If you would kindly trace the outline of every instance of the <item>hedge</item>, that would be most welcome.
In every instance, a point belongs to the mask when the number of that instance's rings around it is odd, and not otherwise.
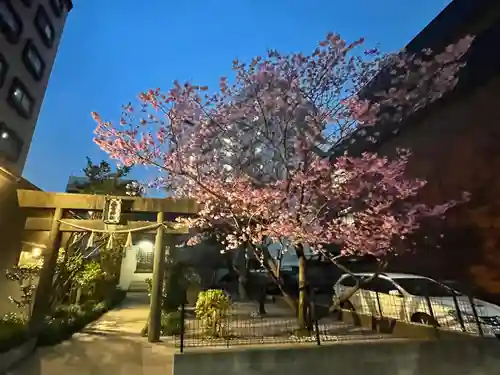
[[[126,294],[126,291],[116,290],[110,298],[101,302],[89,301],[82,305],[64,305],[57,308],[52,316],[46,318],[42,329],[37,338],[37,346],[47,346],[57,344],[72,337],[72,335],[84,329],[86,325],[96,320],[106,312],[115,307],[122,302]],[[8,314],[0,320],[0,353],[5,352],[24,343],[28,339],[28,335],[26,322],[12,314]]]

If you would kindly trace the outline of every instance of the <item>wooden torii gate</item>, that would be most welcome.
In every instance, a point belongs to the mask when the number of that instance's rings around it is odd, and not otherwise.
[[[194,215],[198,213],[198,206],[195,200],[190,199],[122,197],[115,197],[96,195],[43,192],[39,191],[21,189],[17,191],[19,207],[29,209],[25,225],[25,231],[45,231],[49,233],[44,254],[44,260],[34,301],[30,327],[31,331],[36,334],[48,309],[48,302],[55,270],[62,234],[66,232],[92,232],[121,233],[132,232],[155,233],[155,237],[152,292],[148,325],[148,338],[150,342],[159,341],[160,333],[161,307],[163,280],[166,250],[165,245],[172,244],[172,235],[189,234],[189,229],[173,221],[176,217]],[[99,211],[103,213],[103,219],[66,219],[63,215],[65,211],[77,212],[82,210],[93,212]],[[142,221],[126,220],[126,216],[133,218],[133,213],[156,213],[156,221]]]

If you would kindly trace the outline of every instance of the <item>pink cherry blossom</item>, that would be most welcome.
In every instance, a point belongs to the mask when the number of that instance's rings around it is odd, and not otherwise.
[[[192,197],[201,204],[199,216],[186,220],[192,228],[204,229],[224,224],[231,229],[222,240],[227,249],[250,247],[261,262],[273,273],[272,265],[266,264],[264,251],[259,245],[265,240],[287,239],[293,246],[307,245],[336,262],[336,258],[322,247],[326,243],[341,243],[342,255],[371,254],[381,259],[388,254],[397,254],[405,249],[401,244],[407,236],[417,230],[422,219],[441,216],[458,202],[446,202],[436,207],[429,207],[418,201],[418,194],[427,181],[409,178],[404,175],[410,152],[401,149],[392,160],[369,152],[357,157],[345,155],[333,161],[323,158],[319,150],[330,148],[349,138],[354,130],[384,121],[399,121],[433,102],[456,86],[458,70],[465,64],[461,60],[474,38],[466,37],[435,56],[425,50],[419,57],[403,52],[383,56],[377,48],[362,49],[365,40],[348,43],[331,32],[309,56],[301,53],[283,54],[270,49],[266,57],[257,57],[246,63],[235,60],[233,64],[233,78],[221,77],[217,93],[209,94],[206,86],[175,82],[172,89],[165,92],[155,89],[140,94],[138,106],[126,105],[118,125],[106,121],[93,112],[96,123],[95,142],[112,157],[127,165],[154,166],[158,173],[157,186],[168,189],[177,196]],[[376,83],[378,73],[389,83],[367,96],[366,87],[378,87]]]

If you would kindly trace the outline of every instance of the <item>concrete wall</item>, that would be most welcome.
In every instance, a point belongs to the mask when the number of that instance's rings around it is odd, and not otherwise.
[[[41,190],[28,181],[24,179],[11,174],[4,169],[0,167],[0,315],[8,311],[12,311],[13,305],[6,300],[9,295],[15,295],[18,290],[18,286],[14,283],[6,280],[5,276],[5,270],[18,262],[20,253],[23,248],[22,242],[26,213],[19,208],[17,198],[17,189],[26,189]],[[28,238],[36,242],[43,241],[43,233],[39,233],[39,238]]]
[[[205,375],[272,375],[279,374],[294,375],[317,374],[368,375],[421,375],[468,374],[487,375],[498,374],[500,366],[500,342],[483,339],[472,339],[468,342],[447,340],[441,341],[388,341],[343,343],[320,346],[268,347],[213,350],[175,353],[173,375],[190,375],[194,374]]]
[[[216,269],[224,267],[223,259],[219,249],[214,247],[202,244],[193,246],[174,248],[170,250],[174,259],[178,262],[188,265],[193,268],[200,278],[200,283],[203,288],[212,286],[216,275]],[[145,279],[152,278],[152,273],[135,273],[137,262],[137,256],[138,246],[133,246],[125,250],[125,254],[122,261],[119,284],[121,288],[126,289],[133,283],[144,282]]]
[[[119,286],[121,289],[128,290],[132,283],[144,283],[147,278],[152,278],[152,273],[136,273],[137,261],[137,252],[140,246],[131,246],[125,250],[124,256],[122,260],[119,283]]]

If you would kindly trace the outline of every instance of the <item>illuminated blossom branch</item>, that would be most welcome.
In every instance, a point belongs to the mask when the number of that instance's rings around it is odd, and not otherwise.
[[[218,93],[208,94],[208,87],[176,82],[172,89],[164,93],[159,88],[141,93],[139,106],[125,105],[119,125],[104,121],[98,114],[92,113],[97,123],[95,142],[112,157],[127,165],[156,166],[159,172],[154,185],[198,200],[203,207],[198,217],[189,220],[190,226],[204,229],[224,225],[231,229],[221,238],[228,250],[249,247],[279,284],[277,268],[261,244],[265,241],[286,239],[297,248],[307,245],[329,257],[334,263],[337,259],[321,247],[326,243],[339,243],[343,255],[370,254],[380,259],[401,249],[393,245],[418,229],[420,220],[425,217],[440,217],[455,201],[432,208],[417,202],[416,197],[426,181],[403,177],[410,152],[402,150],[392,159],[370,154],[354,157],[342,156],[333,163],[320,157],[319,148],[336,146],[358,128],[373,126],[381,119],[399,121],[433,102],[456,85],[458,70],[464,65],[461,60],[473,39],[466,37],[436,56],[426,50],[417,56],[403,52],[383,56],[378,49],[362,51],[363,39],[348,44],[336,34],[328,34],[311,55],[296,53],[285,55],[271,49],[265,57],[256,57],[248,63],[233,61],[234,79],[220,78]],[[367,99],[360,99],[360,93],[372,84],[381,71],[389,86]],[[341,219],[347,210],[351,212],[350,221]]]

